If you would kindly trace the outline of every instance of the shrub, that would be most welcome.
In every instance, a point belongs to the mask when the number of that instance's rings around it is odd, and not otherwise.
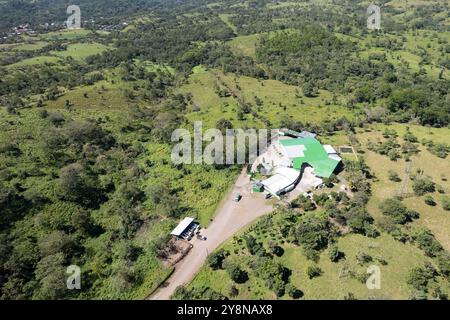
[[[356,256],[357,261],[361,264],[367,263],[373,261],[373,258],[365,252],[359,251]]]
[[[388,173],[389,180],[395,182],[400,182],[402,181],[398,174],[394,171],[393,170],[389,170]]]
[[[302,297],[303,297],[304,293],[300,290],[296,288],[296,287],[289,283],[286,286],[286,291],[290,297],[294,299],[298,299]]]
[[[441,273],[447,277],[449,277],[450,275],[450,253],[446,252],[447,251],[443,251],[438,255],[437,259],[438,261],[438,265]]]
[[[450,197],[443,197],[442,200],[442,206],[444,210],[449,211],[450,211]]]
[[[316,265],[309,265],[306,270],[306,275],[310,278],[308,279],[312,279],[321,275],[322,275],[323,271],[322,272],[321,268]]]
[[[434,235],[429,231],[424,229],[419,229],[419,230],[415,232],[412,236],[418,245],[420,249],[424,250],[427,255],[433,257],[440,253],[443,249],[439,242],[435,239]]]
[[[434,199],[431,195],[427,195],[424,200],[425,203],[430,206],[436,206],[436,203]]]
[[[301,195],[291,203],[294,208],[300,208],[306,211],[312,211],[316,209],[315,205],[313,203],[309,198],[302,195]]]
[[[343,253],[339,251],[337,246],[333,244],[329,248],[329,253],[328,255],[331,261],[333,262],[337,262],[343,255]]]
[[[263,256],[266,255],[266,252],[262,244],[258,243],[254,237],[250,235],[248,235],[244,237],[244,238],[246,245],[247,248],[250,254],[253,255]]]
[[[229,290],[229,296],[232,297],[237,297],[239,295],[239,291],[236,287],[235,285],[232,285]]]
[[[412,187],[416,195],[419,196],[425,195],[427,193],[431,193],[435,191],[435,183],[429,178],[420,178],[414,180]]]
[[[409,213],[405,205],[398,200],[396,199],[386,199],[381,203],[379,207],[381,211],[384,215],[389,216],[395,223],[399,224],[403,224],[410,220],[410,218]]]
[[[415,290],[426,292],[428,283],[434,276],[432,272],[426,268],[419,267],[415,267],[409,272],[407,283],[412,286]]]

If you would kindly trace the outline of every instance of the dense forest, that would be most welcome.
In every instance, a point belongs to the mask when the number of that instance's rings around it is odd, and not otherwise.
[[[220,129],[235,127],[286,127],[296,130],[308,129],[330,137],[343,131],[352,143],[357,129],[367,129],[365,125],[418,125],[429,130],[447,130],[450,123],[450,49],[448,1],[432,1],[427,5],[407,8],[382,1],[383,29],[371,31],[366,28],[366,2],[354,0],[332,0],[323,5],[311,1],[235,0],[116,0],[76,1],[82,10],[83,30],[63,31],[67,1],[53,0],[7,0],[0,3],[0,39],[0,299],[109,299],[146,298],[173,270],[160,262],[168,233],[180,219],[188,214],[207,224],[240,168],[236,166],[175,166],[170,162],[171,134],[178,127],[191,128],[192,120],[203,120]],[[371,193],[371,173],[365,162],[347,162],[347,177],[353,184],[356,197],[350,201],[337,194],[322,204],[332,219],[340,221],[358,235],[377,238],[380,231],[417,243],[437,261],[439,276],[448,277],[448,254],[431,233],[404,231],[402,226],[418,218],[399,203],[390,204],[397,211],[381,208],[396,219],[377,228],[367,206]],[[313,260],[336,241],[336,231],[319,212],[311,217],[292,217],[291,211],[282,211],[282,242],[307,244],[304,255]],[[253,266],[256,274],[266,280],[277,276],[268,288],[281,297],[286,291],[297,297],[298,289],[290,285],[284,269],[270,259],[277,252],[269,253],[247,235],[238,241],[256,258]],[[387,141],[368,144],[370,151],[396,159],[417,154],[418,138],[402,145],[387,133]],[[82,291],[68,291],[65,287],[65,265],[80,265],[84,273]],[[180,287],[175,298],[223,298],[223,294],[210,290],[201,292]],[[444,160],[450,151],[448,143],[421,141],[423,148]],[[7,36],[18,24],[28,24],[37,33]],[[272,101],[266,96],[274,83],[284,90]],[[292,206],[308,210],[309,202],[300,197]],[[309,104],[318,108],[320,116],[298,109]],[[125,23],[128,28],[104,31],[104,26]],[[229,265],[229,273],[239,278],[244,273]],[[209,259],[210,266],[216,261],[223,252]],[[49,27],[44,23],[59,23]]]

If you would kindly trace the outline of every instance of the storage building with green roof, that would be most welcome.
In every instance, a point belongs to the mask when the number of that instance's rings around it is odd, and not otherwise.
[[[309,137],[301,138],[280,139],[279,142],[283,150],[283,152],[292,162],[292,167],[301,172],[303,167],[307,165],[311,166],[314,170],[315,175],[321,178],[329,178],[336,169],[342,160],[337,154],[335,150],[329,145],[322,145],[317,139]]]

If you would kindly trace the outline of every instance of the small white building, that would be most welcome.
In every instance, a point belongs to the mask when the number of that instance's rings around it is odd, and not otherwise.
[[[278,167],[275,172],[273,176],[266,180],[262,181],[262,185],[264,186],[264,190],[276,197],[284,193],[292,191],[295,187],[301,177],[301,173],[295,169],[284,167]]]
[[[178,225],[170,234],[178,238],[188,239],[193,236],[194,231],[198,226],[198,224],[194,222],[195,218],[185,217]]]

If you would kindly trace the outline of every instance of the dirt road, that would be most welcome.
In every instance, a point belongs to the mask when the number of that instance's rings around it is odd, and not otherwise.
[[[208,255],[224,242],[230,238],[241,229],[260,217],[271,212],[274,208],[264,198],[261,194],[252,194],[250,182],[245,170],[245,168],[238,178],[234,187],[220,207],[218,209],[213,221],[207,228],[202,230],[202,235],[207,236],[207,241],[195,240],[194,246],[186,257],[176,265],[175,270],[164,286],[161,287],[148,298],[154,300],[168,300],[175,290],[177,286],[183,285],[191,281],[204,264]],[[233,202],[233,195],[238,192],[244,196],[239,203]]]

